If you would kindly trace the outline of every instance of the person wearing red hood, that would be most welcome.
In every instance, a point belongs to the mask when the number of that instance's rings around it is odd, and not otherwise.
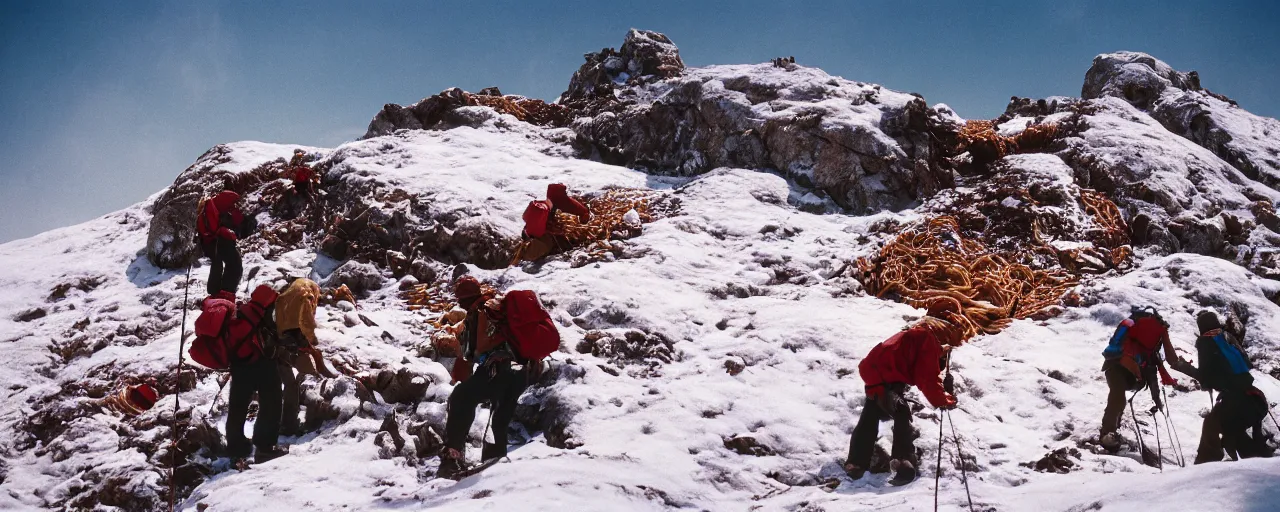
[[[947,391],[942,372],[947,365],[942,361],[961,340],[957,324],[950,318],[954,313],[932,305],[927,316],[914,325],[877,344],[859,364],[859,373],[866,386],[867,397],[859,420],[851,436],[849,452],[844,469],[851,479],[860,479],[869,467],[881,419],[893,418],[892,466],[898,471],[891,482],[898,486],[915,479],[918,464],[913,441],[912,412],[904,397],[909,386],[916,385],[932,406],[947,409],[955,407],[956,398]]]
[[[549,184],[547,191],[547,199],[532,201],[523,214],[525,226],[521,237],[528,241],[519,258],[526,261],[536,261],[562,249],[568,245],[564,238],[548,231],[557,211],[562,211],[578,217],[580,223],[588,223],[591,217],[590,210],[578,200],[569,196],[565,184]]]
[[[224,190],[213,197],[202,202],[197,214],[197,236],[203,254],[211,260],[210,272],[207,281],[207,291],[210,296],[220,291],[230,292],[233,297],[239,285],[243,270],[241,257],[237,245],[238,238],[246,235],[252,230],[253,219],[245,216],[236,205],[240,198],[239,194],[230,190]]]

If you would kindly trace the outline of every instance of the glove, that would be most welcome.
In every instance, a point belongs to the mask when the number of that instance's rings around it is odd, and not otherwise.
[[[955,391],[954,388],[954,377],[948,372],[944,378],[942,384],[945,392],[949,395],[954,395]]]
[[[952,410],[956,408],[957,402],[956,398],[954,396],[948,395],[946,401],[943,405],[939,407],[939,409],[946,410]]]
[[[1163,404],[1154,404],[1149,411],[1149,414],[1155,415],[1158,411],[1159,412],[1163,411]]]

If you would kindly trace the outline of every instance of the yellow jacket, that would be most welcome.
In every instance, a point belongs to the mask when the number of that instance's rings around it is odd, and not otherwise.
[[[319,287],[315,282],[305,278],[300,278],[291,283],[278,298],[275,304],[275,313],[278,333],[282,335],[292,329],[299,329],[311,346],[315,346],[317,342],[315,334],[316,322],[315,318],[316,310],[321,293]]]

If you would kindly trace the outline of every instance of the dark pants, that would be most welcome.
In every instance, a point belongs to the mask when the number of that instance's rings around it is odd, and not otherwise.
[[[1251,403],[1252,398],[1240,393],[1223,393],[1204,420],[1195,463],[1222,461],[1224,451],[1233,460],[1258,456],[1270,456],[1270,451],[1263,436],[1258,413],[1265,414],[1262,405]],[[1251,428],[1255,431],[1253,437],[1248,433]]]
[[[485,459],[505,455],[507,451],[507,433],[509,424],[513,417],[519,397],[527,387],[527,369],[512,370],[510,362],[498,362],[483,366],[467,379],[456,386],[449,397],[446,424],[446,447],[464,452],[466,437],[475,418],[476,407],[485,400],[490,400],[492,409],[492,431],[494,439],[493,451],[485,454]]]
[[[250,444],[244,433],[244,425],[254,393],[258,395],[259,409],[254,428],[252,444],[260,449],[270,448],[277,445],[281,411],[281,382],[274,360],[267,358],[260,358],[257,362],[233,364],[230,369],[231,378],[228,403],[229,408],[226,426],[227,446],[232,457],[247,457],[250,453]]]
[[[1100,430],[1100,437],[1119,430],[1124,414],[1127,402],[1127,392],[1140,390],[1144,384],[1133,373],[1114,360],[1103,363],[1103,371],[1108,387],[1108,398]],[[1157,370],[1155,366],[1149,366],[1149,371],[1145,372],[1145,385],[1150,388],[1153,402],[1157,404],[1161,402],[1159,395],[1159,385],[1157,379]]]
[[[301,423],[299,416],[301,407],[300,402],[301,389],[300,384],[302,376],[296,375],[292,366],[286,363],[277,362],[277,371],[283,386],[280,432],[289,435],[295,435],[299,433]]]
[[[298,349],[307,343],[298,329],[290,329],[281,335],[278,340],[279,346],[276,356],[277,362],[277,372],[282,383],[283,387],[281,420],[280,424],[281,432],[287,435],[296,435],[299,431],[301,423],[299,417],[300,411],[301,383],[306,376],[295,371],[292,364],[298,355]]]
[[[912,426],[912,413],[903,396],[907,386],[900,383],[885,385],[884,395],[878,398],[867,397],[859,420],[851,436],[847,462],[863,469],[869,469],[874,446],[879,436],[879,421],[892,418],[894,423],[892,433],[893,437],[891,458],[910,461],[915,464],[914,432]]]
[[[235,241],[217,237],[214,242],[208,246],[204,247],[204,251],[211,261],[211,265],[207,283],[207,293],[212,295],[219,291],[227,291],[234,294],[238,288],[243,272],[241,256]]]

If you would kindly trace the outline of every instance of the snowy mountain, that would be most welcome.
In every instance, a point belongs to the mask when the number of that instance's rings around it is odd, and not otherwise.
[[[375,116],[364,139],[331,149],[247,142],[219,145],[200,157],[172,186],[137,205],[85,223],[0,245],[0,381],[0,509],[162,510],[174,492],[181,510],[505,509],[510,510],[931,510],[941,434],[940,510],[991,510],[1273,510],[1280,464],[1270,459],[1191,466],[1209,396],[1188,378],[1167,390],[1171,425],[1189,465],[1179,468],[1168,427],[1141,392],[1121,429],[1130,445],[1160,439],[1164,469],[1146,466],[1135,448],[1111,456],[1093,451],[1106,396],[1099,351],[1131,306],[1154,305],[1170,323],[1174,346],[1194,358],[1195,312],[1215,309],[1246,343],[1259,389],[1280,400],[1280,216],[1280,121],[1255,116],[1148,54],[1100,54],[1086,74],[1081,98],[1014,99],[1000,119],[969,123],[941,104],[790,62],[686,68],[667,36],[633,29],[622,47],[590,54],[557,103],[452,89],[410,106],[388,105]],[[218,374],[191,364],[175,373],[181,333],[190,333],[208,271],[192,241],[196,203],[226,185],[241,191],[262,228],[241,244],[249,286],[307,275],[329,289],[346,284],[358,301],[327,302],[318,313],[320,347],[343,377],[305,381],[306,435],[283,438],[291,454],[240,472],[229,467],[221,435],[227,409]],[[1026,270],[1018,297],[985,296],[965,307],[1005,315],[994,321],[974,320],[976,333],[952,358],[960,403],[949,424],[928,406],[916,411],[922,478],[904,487],[888,487],[884,473],[851,482],[840,469],[864,396],[856,365],[869,349],[923,314],[915,290],[884,275],[887,248],[930,225],[947,225],[951,235]],[[449,386],[449,356],[431,343],[440,313],[408,307],[406,291],[450,300],[440,285],[465,270],[501,289],[535,289],[551,311],[565,341],[547,371],[520,401],[509,460],[459,482],[434,478]],[[598,245],[512,267],[524,207],[552,182],[593,198],[622,188],[649,199],[647,222]],[[300,214],[288,201],[284,162],[300,147],[323,177],[323,196]],[[136,417],[114,412],[100,402],[123,387],[153,378],[162,399]],[[469,454],[474,461],[487,426],[476,420]],[[371,394],[352,374],[393,384]],[[176,398],[181,441],[171,446]],[[174,452],[183,461],[169,479]]]

